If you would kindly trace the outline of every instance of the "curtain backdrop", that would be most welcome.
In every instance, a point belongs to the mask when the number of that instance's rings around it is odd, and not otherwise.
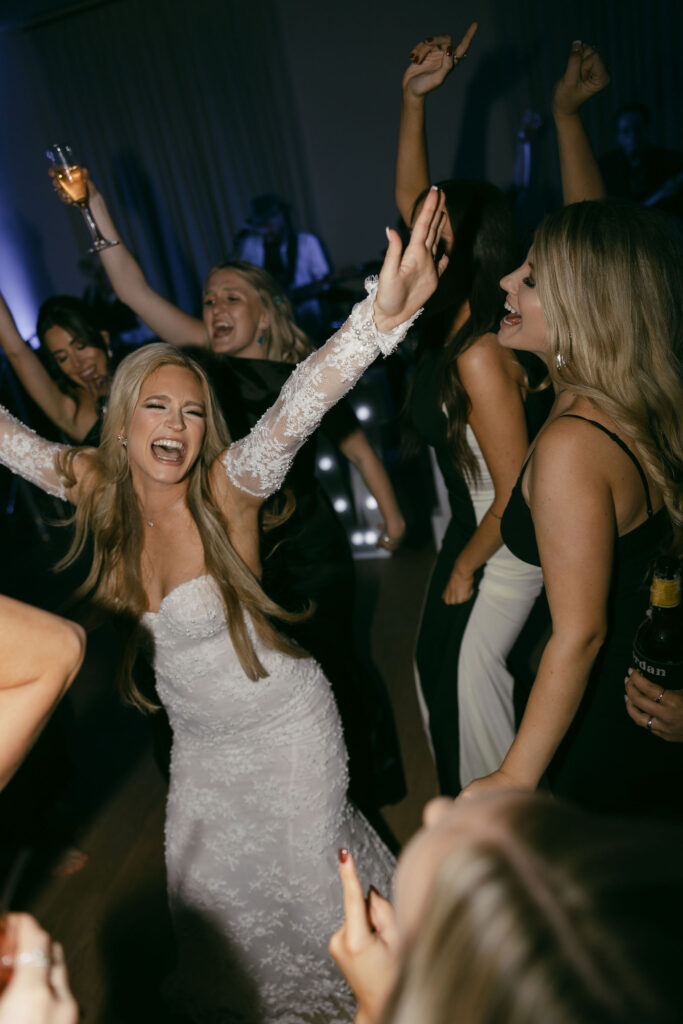
[[[248,212],[249,197],[258,192],[277,191],[292,203],[297,220],[315,228],[316,222],[294,103],[291,98],[286,62],[275,9],[267,0],[223,4],[212,0],[121,0],[33,29],[29,34],[38,54],[51,102],[44,114],[50,140],[69,140],[78,158],[88,166],[107,199],[120,230],[141,261],[153,285],[188,310],[198,310],[201,285],[206,270],[230,254],[234,235]]]
[[[84,283],[75,267],[88,242],[78,214],[58,206],[47,185],[43,150],[51,141],[68,140],[104,191],[123,234],[140,259],[153,285],[188,311],[197,313],[200,284],[207,269],[226,255],[254,194],[274,190],[291,202],[298,227],[320,233],[338,264],[377,257],[381,250],[384,224],[395,221],[392,190],[400,79],[413,43],[443,29],[458,34],[475,18],[481,23],[470,57],[429,102],[429,138],[434,176],[481,175],[504,187],[511,183],[516,131],[525,107],[548,116],[551,85],[562,69],[573,37],[597,43],[611,67],[613,86],[585,109],[588,129],[599,153],[613,147],[613,113],[620,104],[635,98],[648,104],[652,114],[651,136],[654,143],[681,149],[683,4],[676,0],[576,0],[566,5],[540,0],[432,0],[426,8],[405,0],[250,0],[111,0],[89,8],[74,7],[55,19],[0,36],[0,86],[3,109],[0,142],[8,170],[0,203],[0,288],[21,264],[24,293],[30,277],[36,302],[55,291],[79,291]],[[544,188],[558,187],[555,135],[547,122],[538,139],[537,170]]]

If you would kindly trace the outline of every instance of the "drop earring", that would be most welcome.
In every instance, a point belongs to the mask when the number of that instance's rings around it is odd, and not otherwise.
[[[127,439],[125,435],[120,433],[118,434],[117,435],[117,439],[121,445],[122,447],[126,448],[127,446]]]
[[[262,346],[265,345],[266,341],[266,337],[264,333],[260,333],[258,337],[256,342],[258,346]]]

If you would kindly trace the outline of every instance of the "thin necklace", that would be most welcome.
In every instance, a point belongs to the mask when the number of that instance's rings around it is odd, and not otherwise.
[[[173,508],[185,497],[185,494],[183,493],[173,502],[164,510],[157,515],[155,519],[149,519],[145,517],[146,524],[150,527],[154,527],[158,523],[159,519],[166,515]]]

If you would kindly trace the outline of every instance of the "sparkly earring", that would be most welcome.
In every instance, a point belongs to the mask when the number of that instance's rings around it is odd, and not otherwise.
[[[106,353],[107,356],[110,360],[113,356],[113,352],[111,348],[107,346]]]
[[[266,337],[264,333],[260,333],[258,337],[256,342],[258,346],[262,346],[265,345],[266,341]]]
[[[127,446],[127,439],[124,434],[119,433],[118,435],[117,433],[117,439],[120,443],[122,447],[126,448]]]
[[[557,369],[562,369],[566,364],[566,362],[563,355],[558,351],[555,358]]]

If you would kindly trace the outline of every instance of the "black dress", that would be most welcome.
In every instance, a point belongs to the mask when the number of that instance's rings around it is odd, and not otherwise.
[[[670,522],[665,508],[653,515],[647,482],[639,463],[622,440],[594,420],[586,420],[605,433],[629,455],[641,474],[647,499],[648,519],[615,541],[609,601],[607,636],[590,673],[586,691],[573,721],[547,772],[552,792],[591,810],[622,815],[677,817],[683,816],[683,743],[668,743],[632,722],[624,707],[624,679],[632,661],[631,653],[634,635],[649,605],[649,587],[655,560],[671,539]],[[523,560],[540,565],[532,516],[521,492],[523,469],[503,517],[502,530],[506,544]]]
[[[347,534],[315,474],[316,442],[315,434],[301,447],[287,476],[283,491],[289,490],[296,501],[293,513],[282,525],[261,534],[262,585],[267,595],[288,610],[299,611],[314,603],[313,615],[299,623],[277,625],[318,660],[333,688],[343,723],[349,756],[352,796],[364,810],[401,800],[405,793],[405,783],[392,708],[383,680],[369,667],[361,664],[354,648],[353,630],[355,575]],[[277,361],[211,355],[202,351],[199,359],[210,378],[234,441],[245,436],[276,399],[296,365]],[[336,447],[360,425],[348,401],[342,400],[325,415],[319,428]]]

